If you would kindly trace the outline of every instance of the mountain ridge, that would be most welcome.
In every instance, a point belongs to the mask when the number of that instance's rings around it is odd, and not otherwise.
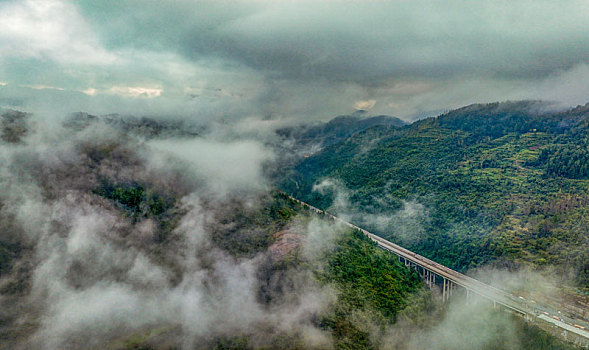
[[[344,193],[350,207],[341,209],[388,238],[399,240],[427,256],[462,271],[485,263],[546,265],[549,261],[562,265],[566,257],[554,250],[547,251],[548,246],[534,252],[530,246],[539,240],[561,246],[561,251],[572,250],[577,270],[563,273],[568,276],[578,276],[578,285],[588,288],[586,244],[581,242],[588,232],[586,220],[574,221],[587,207],[583,205],[567,204],[561,212],[550,207],[571,201],[567,195],[586,203],[589,197],[587,149],[587,126],[589,104],[558,112],[538,111],[539,101],[524,101],[489,104],[475,104],[434,117],[423,119],[397,129],[374,127],[355,134],[299,162],[290,178],[282,183],[282,188],[296,197],[322,208],[332,207],[334,199]],[[381,217],[393,224],[396,211],[403,209],[407,202],[416,201],[422,204],[426,213],[417,226],[424,230],[416,243],[404,242],[403,235],[368,222],[361,217]],[[336,184],[323,194],[312,190],[325,179],[334,179]],[[529,231],[521,246],[514,246],[515,242],[521,242],[510,235]],[[517,220],[516,230],[505,236],[505,226],[511,220]],[[533,206],[534,218],[527,218],[518,211]],[[575,234],[565,229],[576,222],[582,225]],[[560,235],[580,243],[580,247],[564,243]],[[568,155],[567,167],[560,166],[562,155]],[[450,249],[440,245],[440,239],[448,242]]]

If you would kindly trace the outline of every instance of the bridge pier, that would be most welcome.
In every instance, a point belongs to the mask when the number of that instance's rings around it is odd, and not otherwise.
[[[446,291],[447,279],[445,278],[443,278],[442,295],[442,301],[445,302],[446,300]]]
[[[433,288],[433,287],[435,284],[435,280],[436,274],[433,272],[425,268],[420,266],[422,270],[422,271],[421,275],[424,282],[428,287]]]
[[[444,303],[445,302],[449,299],[449,290],[451,282],[451,281],[445,278],[443,278],[443,294],[442,292],[443,299],[442,297]]]
[[[443,303],[444,302],[446,302],[453,294],[456,285],[450,280],[446,278],[443,277],[442,296]]]

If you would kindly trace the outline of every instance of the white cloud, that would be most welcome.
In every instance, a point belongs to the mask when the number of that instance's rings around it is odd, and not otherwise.
[[[372,99],[368,100],[362,100],[355,102],[354,107],[354,109],[359,110],[366,110],[366,111],[371,109],[375,106],[376,102],[376,100]]]
[[[161,87],[153,87],[131,86],[115,86],[106,91],[107,93],[119,95],[126,97],[138,98],[139,97],[151,98],[158,97],[162,94],[163,90]],[[96,90],[93,89],[95,94]]]
[[[102,48],[96,35],[71,3],[54,0],[38,1],[29,0],[20,2],[7,2],[0,5],[0,57],[33,58],[44,60],[53,60],[63,64],[110,64],[116,60],[116,56]]]
[[[98,93],[97,89],[93,88],[89,88],[81,91],[83,92],[83,93],[87,95],[92,96],[96,95],[97,91]]]
[[[160,164],[165,167],[171,156],[190,164],[194,172],[201,178],[205,179],[212,190],[221,194],[232,191],[259,189],[264,185],[263,181],[262,170],[263,163],[272,159],[273,155],[261,143],[251,140],[242,140],[226,142],[199,138],[185,141],[155,141],[150,143],[154,150],[158,152],[161,157],[152,162],[156,167]]]
[[[66,89],[59,87],[52,86],[37,84],[23,84],[22,87],[25,87],[37,90],[54,90],[63,91]]]
[[[521,91],[521,95],[525,97],[526,95],[536,96],[544,99],[562,102],[564,105],[574,105],[587,103],[589,100],[589,64],[583,63],[574,66],[570,69],[561,71],[545,79],[541,83],[528,86],[526,90]]]

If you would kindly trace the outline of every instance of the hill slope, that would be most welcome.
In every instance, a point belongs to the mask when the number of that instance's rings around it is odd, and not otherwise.
[[[493,349],[512,343],[519,349],[562,349],[567,345],[487,304],[466,307],[458,298],[448,306],[437,303],[435,293],[424,289],[417,274],[401,265],[396,257],[378,248],[359,232],[345,229],[304,209],[284,195],[256,185],[260,173],[246,170],[260,164],[250,160],[232,177],[224,158],[222,172],[201,172],[202,168],[215,169],[216,157],[209,157],[231,141],[219,142],[178,130],[171,124],[148,121],[130,122],[80,115],[77,123],[68,121],[64,127],[40,128],[29,122],[30,115],[10,113],[4,126],[7,137],[0,142],[0,232],[0,349],[311,349],[448,348],[472,348]],[[452,335],[433,345],[420,342],[440,334]],[[221,155],[228,159],[242,148],[232,146]],[[185,159],[165,151],[178,149]],[[238,146],[245,145],[239,140],[231,140]]]
[[[332,206],[332,210],[350,216],[352,220],[441,263],[461,271],[490,262],[510,266],[526,264],[536,267],[555,266],[563,278],[589,291],[589,184],[588,171],[589,140],[588,136],[589,104],[562,112],[545,112],[547,105],[534,101],[523,101],[470,106],[397,129],[374,127],[354,135],[300,162],[290,178],[282,182],[282,188],[297,197],[323,208]]]
[[[185,153],[216,150],[203,140],[167,124],[145,121],[131,123],[82,115],[47,134],[28,121],[29,115],[13,112],[3,116],[2,167],[0,179],[0,349],[166,349],[287,348],[296,349],[346,347],[378,348],[378,330],[393,324],[399,311],[405,307],[409,294],[423,289],[418,276],[357,232],[348,231],[313,216],[283,196],[257,187],[219,191],[231,183],[210,185],[220,179],[197,172],[201,169],[156,148],[159,143],[144,143],[145,138],[199,139],[181,149]],[[376,330],[364,328],[356,319],[359,315]]]

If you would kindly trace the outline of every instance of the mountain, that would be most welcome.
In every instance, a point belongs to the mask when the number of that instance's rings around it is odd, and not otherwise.
[[[380,249],[363,234],[306,209],[280,191],[270,190],[260,172],[249,172],[250,168],[268,166],[250,157],[251,147],[240,153],[243,140],[212,140],[179,124],[156,120],[78,115],[66,120],[63,128],[40,128],[27,114],[12,112],[3,116],[5,137],[0,143],[0,349],[380,349],[384,348],[407,349],[456,348],[457,341],[465,349],[496,349],[513,343],[517,349],[567,349],[571,347],[537,328],[480,300],[464,302],[459,294],[450,304],[442,304],[435,290],[426,289],[416,271],[403,266],[394,255]],[[341,118],[315,133],[323,135],[316,142],[333,142],[317,154],[302,158],[297,170],[336,171],[345,163],[337,156],[350,153],[359,160],[390,136],[403,138],[415,125],[396,126],[386,117],[366,120]],[[341,149],[326,169],[304,168],[331,150]],[[227,149],[247,160],[239,171],[231,171]],[[418,213],[425,211],[424,203],[403,204]],[[359,143],[361,149],[340,148],[353,140]],[[409,214],[402,223],[418,224]],[[240,181],[245,177],[251,182],[262,181],[260,186]],[[381,135],[367,141],[364,135]],[[437,128],[426,133],[439,135]]]
[[[314,205],[348,216],[351,220],[440,263],[462,271],[489,264],[511,268],[555,269],[566,285],[589,291],[589,172],[589,104],[564,111],[551,111],[550,105],[535,100],[472,105],[398,128],[375,126],[356,133],[298,162],[290,176],[280,186],[287,192]]]
[[[339,116],[325,123],[306,125],[300,125],[293,127],[280,129],[276,132],[282,136],[288,138],[290,137],[296,139],[297,145],[320,144],[323,148],[339,142],[357,133],[372,127],[378,126],[385,127],[400,127],[407,124],[404,121],[398,118],[384,115],[367,117],[363,115],[365,113],[356,113],[352,115],[345,115]]]
[[[365,116],[365,112],[357,112],[351,115],[338,116],[327,122],[305,123],[276,130],[276,138],[272,138],[268,144],[278,156],[276,161],[267,169],[268,176],[278,182],[284,179],[302,159],[307,158],[327,147],[337,144],[358,133],[376,126],[384,128],[397,128],[407,124],[401,119],[389,116]]]
[[[275,348],[280,349],[336,348],[378,348],[382,334],[406,306],[410,295],[426,304],[432,299],[423,289],[419,276],[358,232],[347,230],[316,216],[282,194],[261,189],[245,189],[220,193],[218,188],[209,184],[219,179],[205,176],[186,163],[145,142],[145,138],[165,137],[176,145],[184,138],[200,139],[167,123],[143,120],[134,121],[78,115],[42,138],[28,137],[45,129],[27,125],[27,115],[13,111],[3,115],[5,138],[0,144],[3,161],[0,183],[0,349],[171,349]],[[183,147],[182,153],[201,152],[196,142]],[[358,317],[376,327],[371,329],[360,326]]]

